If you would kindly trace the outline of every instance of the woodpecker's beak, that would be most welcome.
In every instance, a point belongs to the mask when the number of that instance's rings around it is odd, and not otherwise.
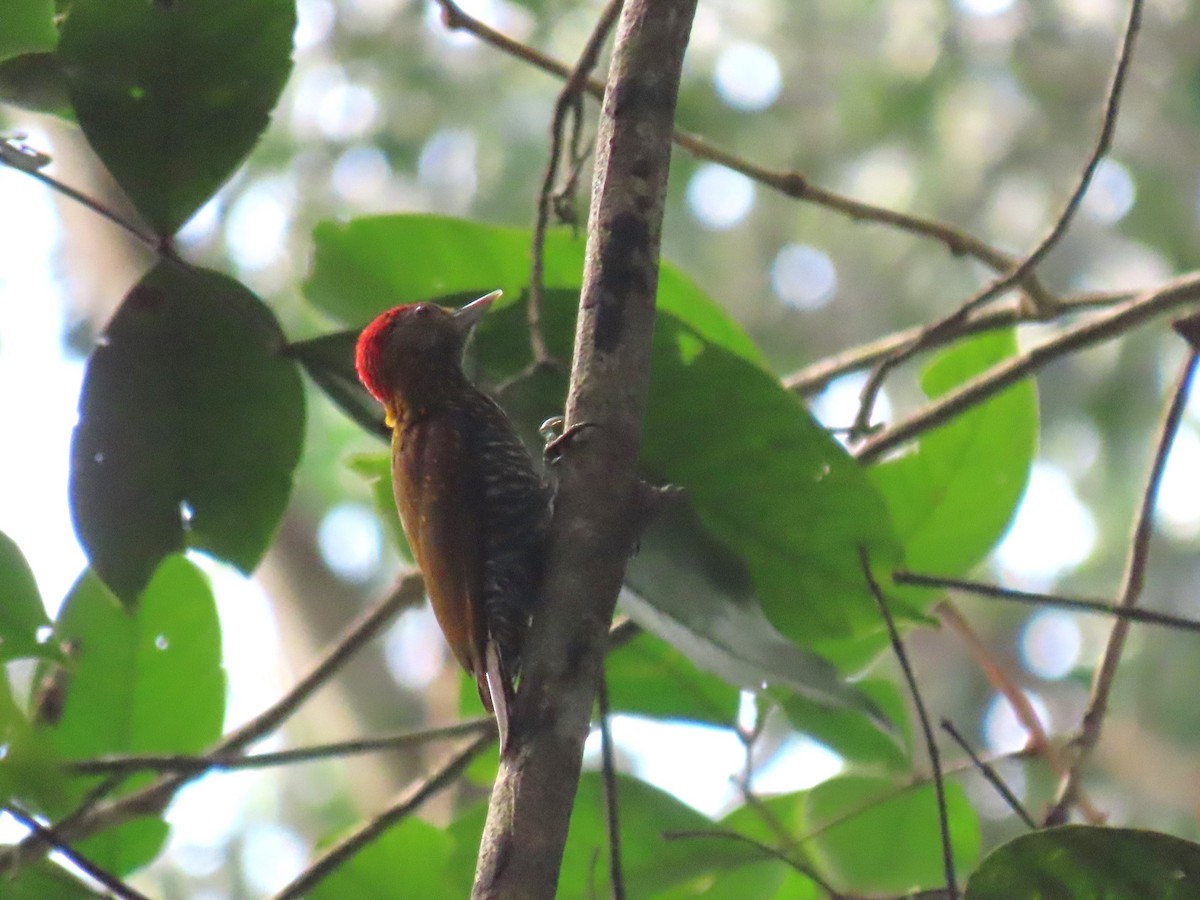
[[[496,290],[458,309],[454,314],[454,320],[459,332],[464,337],[472,331],[492,303],[502,295],[502,290]]]

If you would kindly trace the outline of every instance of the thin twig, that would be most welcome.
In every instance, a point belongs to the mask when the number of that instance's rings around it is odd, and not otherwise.
[[[1069,770],[1069,764],[1048,737],[1036,712],[1026,694],[1009,675],[956,607],[947,600],[936,604],[934,612],[943,623],[962,638],[973,658],[991,684],[1008,702],[1016,718],[1029,735],[1027,745],[1032,752],[1043,757],[1054,773],[1063,777]],[[1104,824],[1106,817],[1082,792],[1078,798],[1079,804],[1089,823],[1097,825]]]
[[[569,114],[573,119],[571,148],[576,151],[581,137],[583,112],[582,97],[588,81],[598,62],[600,52],[619,15],[624,0],[609,0],[591,33],[575,66],[571,71],[555,103],[550,131],[550,150],[539,195],[531,251],[531,271],[527,314],[534,365],[546,365],[551,359],[542,331],[541,314],[543,290],[544,245],[561,157],[564,152],[564,130]]]
[[[1172,399],[1164,416],[1159,438],[1131,540],[1129,555],[1117,604],[1120,608],[1132,608],[1138,603],[1144,585],[1155,506],[1167,460],[1181,421],[1200,356],[1200,352],[1193,347],[1181,369]],[[1094,676],[1091,693],[1076,743],[1078,754],[1071,769],[1061,781],[1055,802],[1044,819],[1047,825],[1064,823],[1077,794],[1082,770],[1099,740],[1112,686],[1123,651],[1130,625],[1130,619],[1122,618],[1114,622],[1103,656]]]
[[[804,862],[793,858],[784,851],[763,843],[749,836],[735,831],[723,829],[707,829],[703,830],[675,830],[662,832],[663,840],[706,839],[714,839],[738,841],[749,845],[767,857],[778,860],[813,882],[828,894],[831,900],[839,900],[844,897],[815,870]]]
[[[869,589],[886,624],[893,651],[900,665],[913,699],[924,736],[932,770],[936,797],[941,835],[946,886],[952,900],[959,897],[956,879],[944,785],[939,753],[924,702],[902,641],[882,591],[870,568],[869,556],[865,548],[860,547],[859,551],[861,568]]]
[[[2,808],[13,818],[66,857],[68,861],[106,888],[111,893],[122,900],[150,900],[145,895],[91,860],[77,849],[61,840],[53,830],[46,827],[33,816],[15,804],[9,803]]]
[[[954,389],[907,418],[873,435],[856,448],[854,455],[862,462],[872,462],[885,453],[916,437],[945,423],[964,410],[996,394],[1061,357],[1121,334],[1179,306],[1200,299],[1200,272],[1192,272],[1160,285],[1105,313],[1099,314],[1063,332],[1025,353],[1008,359]]]
[[[602,669],[597,688],[597,699],[601,747],[602,775],[604,785],[609,847],[609,866],[613,900],[625,900],[625,891],[621,858],[621,843],[619,817],[619,796],[615,765],[615,758],[611,728],[606,675]]]
[[[266,710],[219,741],[209,753],[215,757],[228,756],[274,730],[392,620],[401,609],[419,603],[423,595],[423,579],[415,572],[401,576],[388,596],[350,625],[342,637],[291,690]],[[51,829],[62,841],[76,841],[141,815],[159,815],[180,787],[196,776],[193,772],[166,775],[144,788],[81,813],[78,809]],[[36,833],[14,846],[0,850],[0,871],[46,853],[51,847]]]
[[[968,300],[952,314],[923,328],[920,337],[906,347],[895,352],[881,362],[872,373],[863,389],[859,413],[855,426],[862,434],[867,432],[876,397],[890,371],[922,348],[925,341],[932,339],[942,331],[955,329],[974,311],[1004,294],[1029,276],[1065,235],[1078,210],[1102,158],[1110,149],[1136,40],[1141,24],[1143,0],[1132,0],[1128,19],[1105,96],[1100,132],[1064,208],[1048,231],[1023,261],[1004,276],[996,279]]]
[[[273,900],[294,900],[303,896],[363,848],[380,836],[389,828],[418,809],[424,802],[456,781],[472,760],[494,743],[497,734],[493,731],[481,735],[453,756],[435,772],[412,788],[406,789],[393,805],[340,840],[323,853],[303,872],[275,896]]]
[[[144,232],[137,226],[103,204],[40,170],[42,166],[50,161],[50,157],[30,149],[25,145],[8,138],[0,138],[0,163],[26,173],[61,194],[91,210],[124,230],[155,253],[166,253],[167,244],[155,236]]]
[[[997,272],[1008,272],[1018,263],[1013,257],[964,230],[939,221],[869,204],[815,185],[799,172],[772,169],[750,162],[735,154],[717,147],[698,135],[674,128],[672,142],[695,157],[722,165],[789,197],[829,209],[856,221],[880,224],[940,243],[955,256],[970,256]],[[564,79],[570,77],[572,67],[494,29],[468,14],[453,0],[437,0],[447,27],[467,31],[486,43],[553,76]],[[1057,300],[1037,281],[1035,273],[1025,275],[1021,285],[1034,303],[1046,307],[1052,307]],[[585,82],[586,93],[596,98],[603,97],[604,83],[593,78]]]
[[[1038,826],[1015,794],[1008,786],[991,765],[981,759],[949,719],[941,719],[941,727],[968,755],[973,763],[983,776],[993,787],[1012,810],[1031,830],[1036,830]]]
[[[1102,600],[1075,598],[1054,594],[1031,592],[966,580],[901,571],[893,572],[893,580],[898,584],[960,591],[982,597],[1007,600],[1038,607],[1051,606],[1091,613],[1192,632],[1200,632],[1200,621],[1137,607],[1121,607]]]
[[[838,377],[873,365],[919,337],[922,329],[918,326],[892,333],[870,342],[838,352],[783,377],[783,386],[803,396],[817,393]],[[1024,323],[1044,323],[1052,319],[1038,310],[1017,301],[979,311],[971,316],[956,329],[950,329],[925,343],[922,351],[933,350],[966,336],[1010,327]],[[1136,295],[1130,291],[1085,293],[1064,298],[1057,303],[1055,316],[1076,313],[1083,310],[1108,307],[1129,301]]]
[[[130,773],[147,770],[162,773],[173,772],[197,775],[209,770],[224,771],[263,768],[392,750],[494,730],[495,719],[487,715],[446,726],[403,732],[371,738],[358,739],[253,755],[127,755],[106,757],[69,763],[66,768],[75,774],[90,775],[109,773]]]

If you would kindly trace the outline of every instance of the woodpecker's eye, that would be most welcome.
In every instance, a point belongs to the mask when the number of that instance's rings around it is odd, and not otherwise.
[[[413,315],[418,318],[426,318],[432,312],[432,307],[427,304],[419,304],[413,308]]]

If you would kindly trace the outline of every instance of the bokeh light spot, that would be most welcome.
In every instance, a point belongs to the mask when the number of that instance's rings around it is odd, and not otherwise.
[[[1082,643],[1082,634],[1074,615],[1061,610],[1048,609],[1039,612],[1029,618],[1021,634],[1020,643],[1021,658],[1025,668],[1033,674],[1048,680],[1059,680],[1072,672],[1079,660]]]
[[[1017,580],[1038,587],[1048,586],[1061,574],[1076,567],[1086,560],[1094,548],[1096,540],[1096,524],[1088,507],[1080,501],[1068,477],[1057,465],[1037,461],[1033,466],[1028,487],[1011,526],[996,552],[996,558],[1007,579]]]
[[[796,309],[813,310],[824,307],[835,294],[837,286],[837,275],[835,267],[829,256],[820,249],[804,244],[788,244],[779,251],[773,262],[771,270],[771,280],[774,291],[784,303]]]
[[[985,712],[983,728],[985,742],[991,752],[1001,754],[1017,752],[1026,746],[1029,738],[1029,733],[1017,717],[1009,701],[1003,695],[996,693]],[[1044,730],[1048,732],[1052,731],[1049,711],[1043,699],[1035,692],[1025,691],[1026,696]]]
[[[782,86],[782,78],[779,65],[774,55],[767,49],[756,44],[742,42],[731,45],[721,52],[717,60],[714,76],[714,82],[718,93],[727,105],[740,110],[756,111],[765,109],[772,105],[778,97]]]
[[[1158,494],[1155,510],[1155,519],[1169,535],[1180,540],[1188,540],[1200,535],[1200,435],[1191,424],[1184,424],[1179,429],[1169,455]]]
[[[1092,219],[1103,224],[1113,224],[1125,217],[1132,208],[1136,197],[1135,184],[1129,171],[1124,165],[1107,157],[1099,163],[1083,200],[1082,208]]]
[[[323,518],[318,528],[317,536],[318,546],[323,560],[330,570],[345,581],[360,583],[370,579],[377,572],[382,556],[382,535],[378,520],[369,508],[360,504],[348,503],[333,507]]]
[[[688,183],[687,192],[687,202],[694,216],[706,227],[716,230],[725,230],[738,224],[746,217],[754,205],[755,195],[753,183],[746,176],[718,164],[704,164],[698,168]]]

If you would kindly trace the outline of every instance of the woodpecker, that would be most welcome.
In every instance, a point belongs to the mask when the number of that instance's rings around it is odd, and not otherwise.
[[[429,303],[398,306],[378,316],[362,332],[356,345],[356,367],[360,381],[383,406],[392,435],[393,491],[406,537],[423,574],[435,616],[456,659],[475,679],[483,705],[496,716],[502,753],[507,741],[510,702],[520,669],[522,645],[538,594],[553,493],[501,407],[468,379],[461,364],[464,347],[477,322],[502,292],[496,291],[454,311]]]

